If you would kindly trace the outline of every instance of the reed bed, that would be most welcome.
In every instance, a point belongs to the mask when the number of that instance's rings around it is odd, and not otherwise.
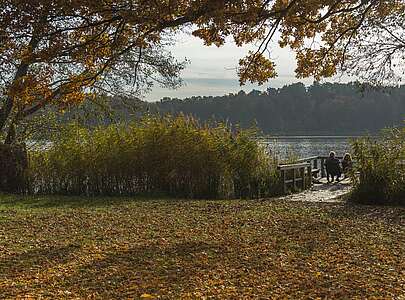
[[[268,155],[263,147],[252,138],[253,130],[240,130],[232,133],[229,127],[219,123],[213,124],[202,124],[190,117],[180,116],[174,117],[147,116],[136,122],[128,124],[113,125],[91,129],[85,128],[75,123],[67,126],[52,138],[51,145],[47,150],[30,152],[30,182],[31,192],[42,194],[94,195],[126,195],[162,193],[173,196],[192,198],[255,198],[275,195],[280,192],[275,160]]]
[[[356,158],[357,171],[361,174],[359,178],[355,177],[355,187],[352,196],[352,200],[365,204],[396,204],[405,205],[405,129],[392,129],[383,131],[381,135],[378,139],[372,138],[364,138],[355,140],[352,145],[354,155]]]

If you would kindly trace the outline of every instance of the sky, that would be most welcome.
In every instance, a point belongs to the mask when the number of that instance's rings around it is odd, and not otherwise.
[[[175,90],[158,87],[154,87],[150,93],[146,95],[144,100],[151,101],[159,101],[162,97],[183,98],[194,96],[212,96],[223,95],[231,93],[236,93],[241,90],[248,92],[254,89],[265,90],[269,87],[277,88],[289,84],[296,82],[302,82],[307,85],[313,84],[313,78],[303,79],[299,79],[295,78],[294,71],[296,67],[295,55],[292,51],[286,48],[282,49],[274,42],[271,46],[271,57],[275,60],[277,69],[278,77],[261,86],[249,84],[241,87],[239,83],[235,68],[237,67],[239,59],[244,57],[251,50],[258,49],[254,44],[241,47],[237,47],[232,41],[228,41],[222,47],[210,46],[205,46],[201,40],[186,33],[176,36],[176,42],[170,49],[175,58],[182,60],[187,59],[191,62],[186,67],[182,74],[185,85]],[[332,81],[343,81],[335,79]]]

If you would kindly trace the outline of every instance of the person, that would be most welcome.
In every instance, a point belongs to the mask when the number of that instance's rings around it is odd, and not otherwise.
[[[353,164],[352,161],[351,155],[348,153],[346,153],[343,158],[342,162],[342,170],[344,174],[345,179],[346,178],[348,177],[347,175],[352,169]]]
[[[326,168],[327,178],[328,183],[333,182],[334,180],[335,175],[336,177],[336,181],[339,181],[341,173],[340,162],[336,157],[336,155],[334,151],[331,151],[328,158],[326,160],[325,164]],[[331,175],[331,179],[330,181],[330,177]]]

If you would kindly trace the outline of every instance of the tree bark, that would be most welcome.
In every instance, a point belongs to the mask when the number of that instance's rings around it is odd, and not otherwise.
[[[15,100],[13,96],[7,96],[7,97],[3,106],[0,110],[0,132],[4,130],[13,108]],[[22,61],[18,67],[12,82],[9,88],[16,84],[23,77],[27,75],[31,61]],[[28,50],[29,48],[31,55],[35,49],[38,45],[40,40],[37,36],[33,35],[28,45]]]

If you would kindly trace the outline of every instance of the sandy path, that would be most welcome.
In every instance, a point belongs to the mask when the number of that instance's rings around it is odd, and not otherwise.
[[[326,179],[322,179],[321,184],[314,184],[312,188],[303,192],[282,197],[281,199],[292,201],[322,202],[341,202],[343,201],[341,196],[350,192],[352,186],[349,179],[346,179],[342,181],[329,184],[326,181]]]

